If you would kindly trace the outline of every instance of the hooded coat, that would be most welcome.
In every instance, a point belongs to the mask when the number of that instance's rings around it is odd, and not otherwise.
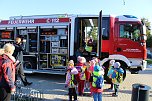
[[[3,54],[2,58],[4,59],[0,61],[3,61],[1,68],[2,72],[3,73],[1,78],[0,81],[0,87],[5,89],[9,92],[7,93],[10,93],[12,89],[15,89],[15,84],[14,86],[15,80],[15,63],[14,65],[15,61],[15,58],[12,56],[7,54]]]

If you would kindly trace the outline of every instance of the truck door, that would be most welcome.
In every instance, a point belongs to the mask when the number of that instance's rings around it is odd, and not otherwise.
[[[98,41],[97,43],[98,37],[98,17],[94,17],[90,16],[91,17],[77,17],[75,21],[76,21],[75,24],[75,32],[74,36],[75,34],[74,44],[75,48],[74,51],[75,51],[74,53],[76,53],[77,50],[78,51],[79,48],[83,49],[83,56],[88,60],[90,60],[92,57],[97,56],[97,45]],[[75,54],[76,58],[77,58],[77,54]]]
[[[115,51],[113,51],[117,53],[115,54],[120,54],[125,56],[129,58],[133,58],[131,57],[138,58],[143,57],[143,47],[140,42],[140,35],[142,32],[141,28],[143,27],[140,24],[136,23],[117,23],[116,26],[117,24],[117,29],[115,31],[117,30],[119,34],[117,38],[117,40],[115,40]]]

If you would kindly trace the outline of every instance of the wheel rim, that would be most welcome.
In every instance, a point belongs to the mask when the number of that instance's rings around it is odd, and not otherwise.
[[[24,69],[32,69],[32,65],[29,61],[26,61],[23,63]]]

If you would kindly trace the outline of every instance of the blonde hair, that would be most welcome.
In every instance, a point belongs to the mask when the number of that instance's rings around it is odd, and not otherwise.
[[[5,53],[13,53],[15,49],[15,46],[14,45],[10,43],[6,43],[3,47]]]

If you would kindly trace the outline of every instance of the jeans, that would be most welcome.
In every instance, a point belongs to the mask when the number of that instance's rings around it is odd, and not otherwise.
[[[102,93],[100,92],[101,93],[97,93],[93,92],[93,97],[94,101],[102,101]]]

